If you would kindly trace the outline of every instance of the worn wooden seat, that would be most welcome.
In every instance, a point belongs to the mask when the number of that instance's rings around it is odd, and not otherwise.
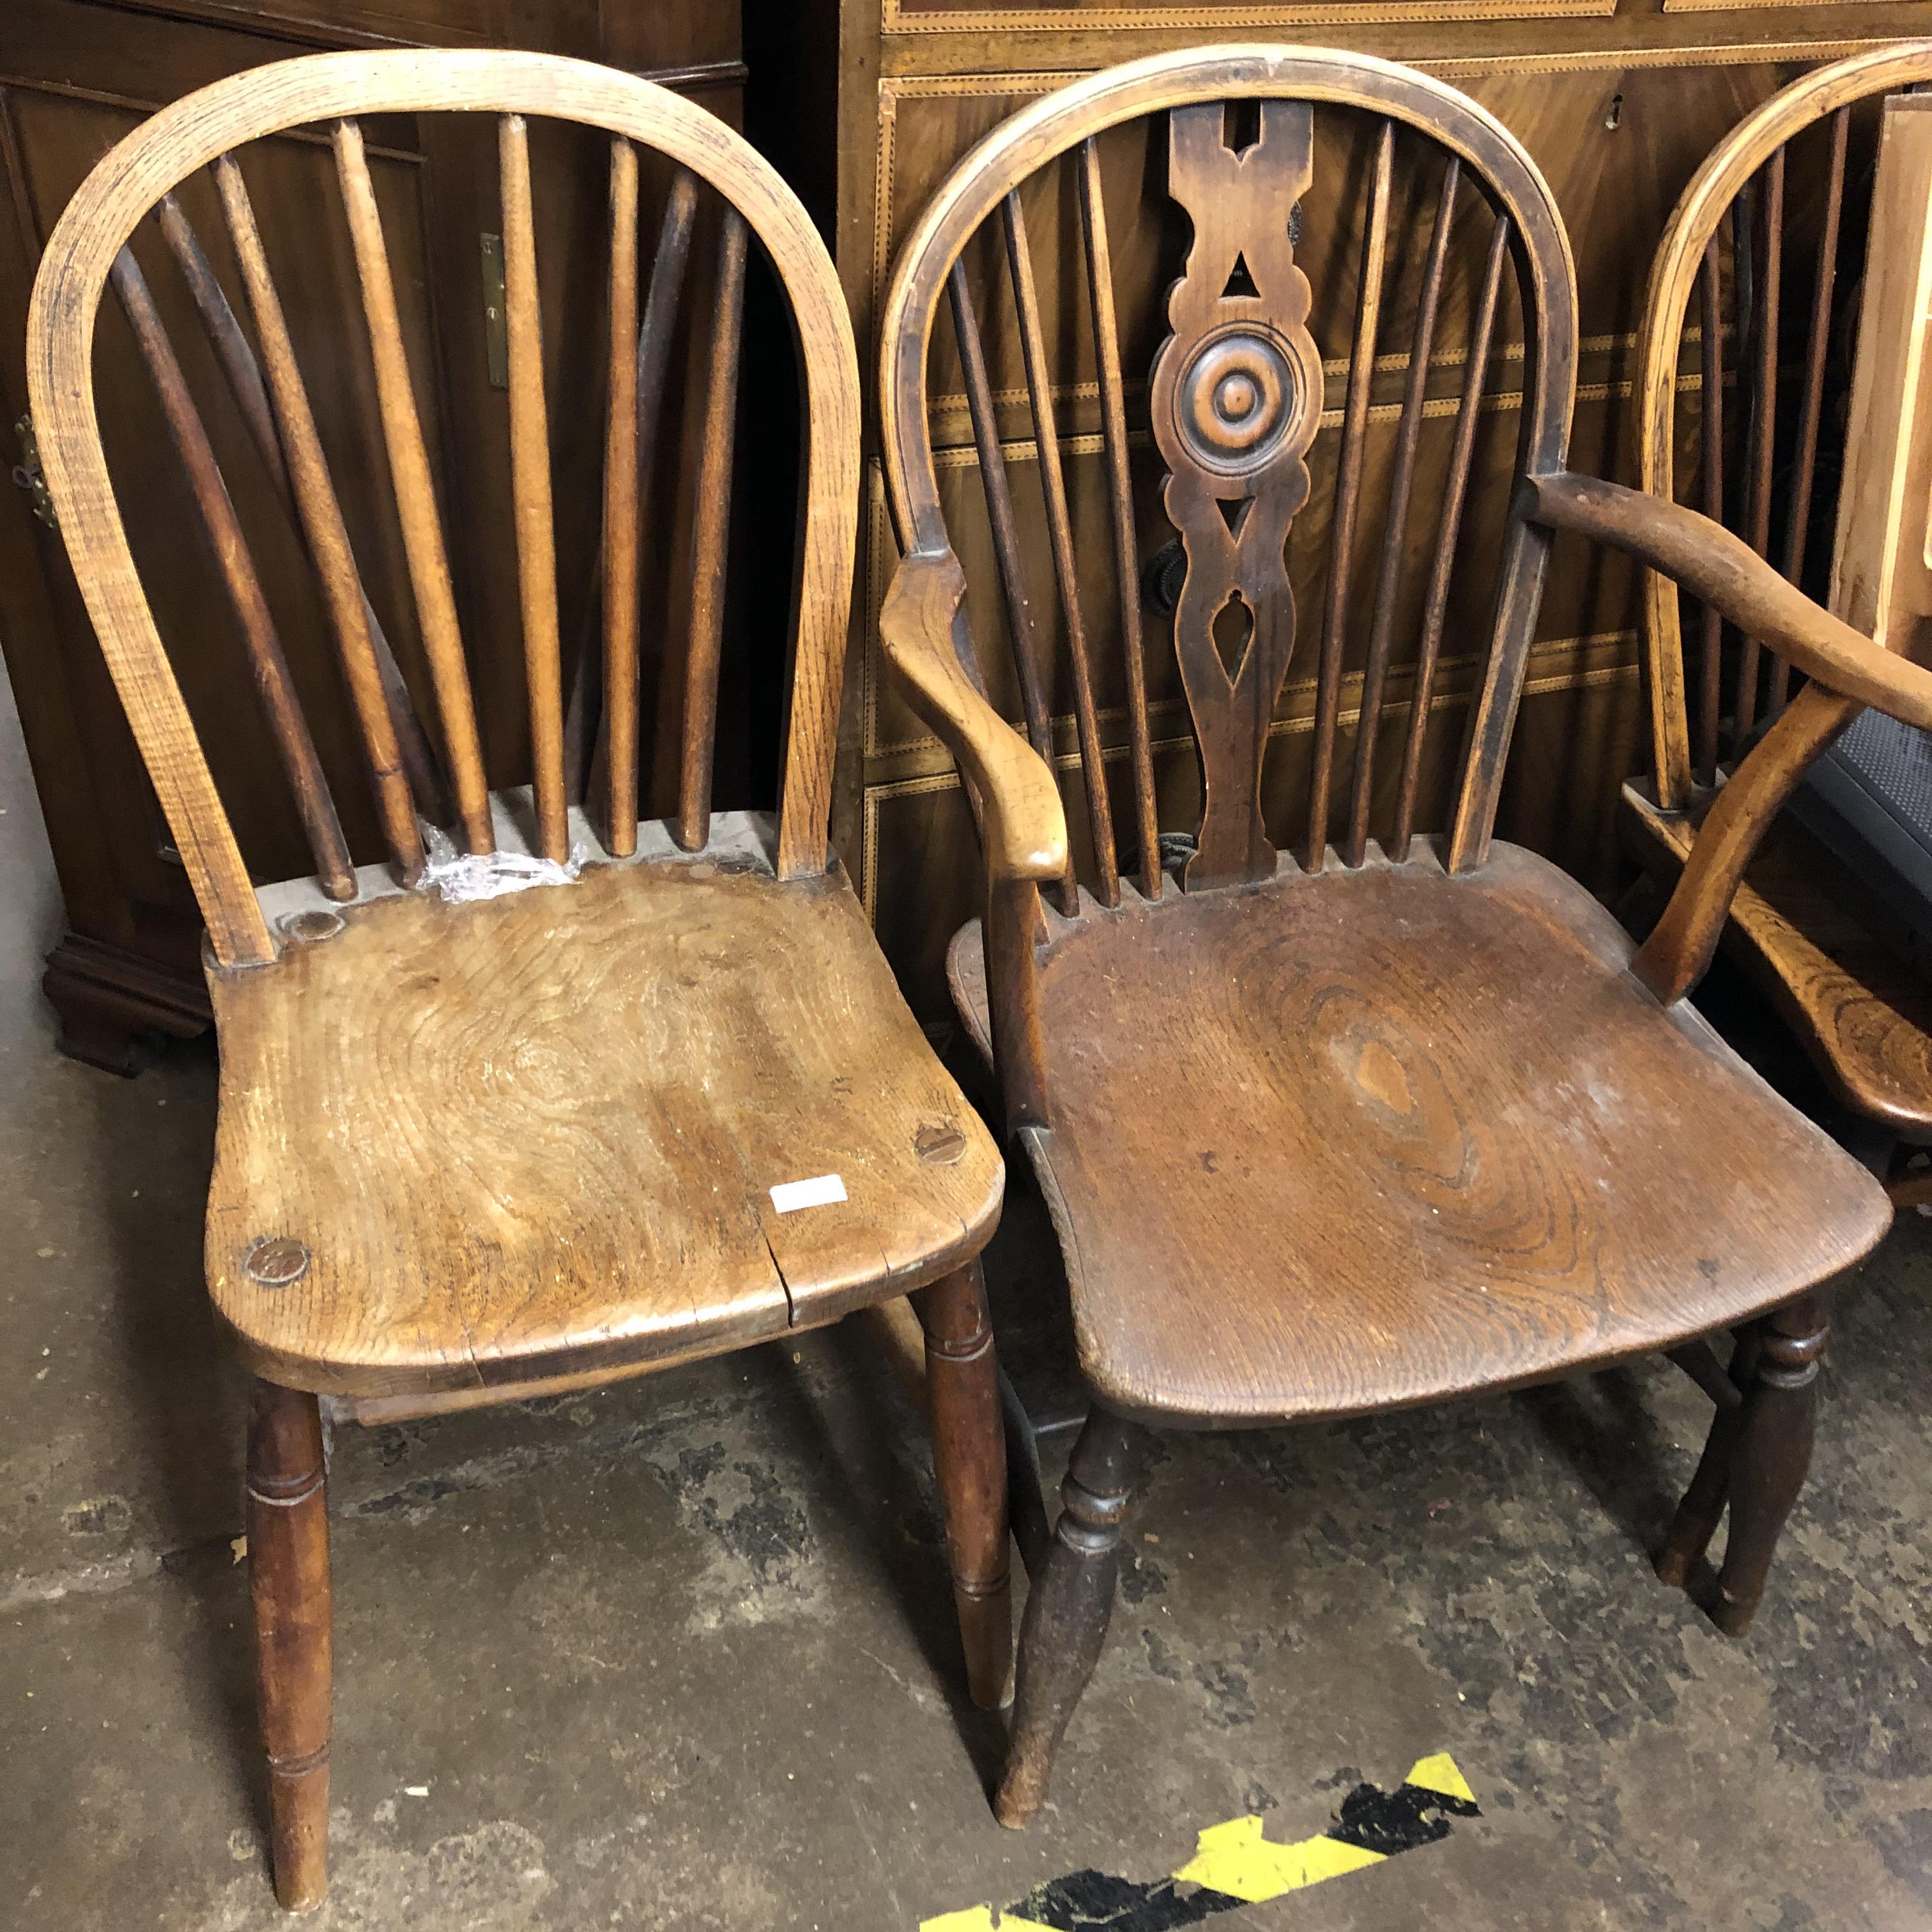
[[[1665,1013],[1628,969],[1634,947],[1612,915],[1571,878],[1535,855],[1501,843],[1450,890],[1433,848],[1418,844],[1408,862],[1306,875],[1294,867],[1240,894],[1169,894],[1151,904],[1124,884],[1120,906],[1050,920],[1039,974],[1053,1129],[1020,1133],[1062,1227],[1082,1373],[1109,1409],[1149,1423],[1212,1426],[1323,1419],[1544,1378],[1680,1344],[1735,1322],[1852,1264],[1882,1236],[1890,1215],[1867,1174],[1819,1130],[1778,1100],[1688,1005]],[[977,922],[954,941],[953,982],[982,1042],[988,1019]],[[1782,1210],[1795,1187],[1820,1207],[1796,1224]],[[1112,1002],[1131,1018],[1101,1032],[1092,1018]]]
[[[550,1375],[646,1367],[832,1322],[885,1292],[918,1289],[972,1258],[997,1225],[1002,1168],[991,1137],[930,1054],[842,874],[786,886],[772,872],[776,826],[736,815],[715,820],[703,857],[680,854],[658,828],[650,856],[469,907],[391,890],[341,922],[320,902],[290,914],[329,935],[291,945],[278,973],[214,975],[224,1087],[207,1229],[209,1292],[251,1369],[284,1385],[362,1397],[530,1384]],[[828,1174],[838,1176],[846,1198],[798,1213],[776,1208],[772,1188]],[[250,1262],[293,1240],[310,1258],[293,1282]]]
[[[118,145],[87,178],[46,245],[29,316],[29,381],[42,459],[76,578],[203,916],[223,1075],[206,1252],[212,1299],[255,1376],[248,1447],[248,1541],[277,1897],[305,1907],[323,1895],[329,1813],[332,1618],[320,1396],[364,1422],[595,1383],[823,1324],[862,1308],[921,1354],[970,1693],[997,1706],[1011,1655],[1004,1430],[979,1256],[998,1219],[1000,1158],[904,1006],[826,837],[859,499],[859,377],[844,296],[806,212],[767,164],[701,107],[629,75],[549,56],[445,50],[321,56],[248,70],[172,104]],[[776,813],[713,812],[743,310],[756,250],[768,266],[800,350],[803,445],[794,612],[758,646],[784,731]],[[383,212],[394,184],[362,118],[480,113],[495,145],[504,280],[502,398],[484,355],[452,356],[472,406],[507,446],[503,476],[455,471],[422,415],[416,373],[437,346],[392,271]],[[202,578],[176,604],[230,640],[266,726],[251,763],[180,688],[123,524],[96,410],[91,345],[109,289],[140,352],[195,514],[169,568]],[[534,152],[605,169],[608,183],[608,358],[546,370],[538,209],[550,204]],[[552,476],[560,447],[602,460],[595,578],[566,622]],[[284,796],[314,859],[314,877],[257,886],[217,780]],[[352,267],[364,328],[318,330],[278,282],[292,253]],[[264,236],[248,180],[264,166],[310,170],[316,232]],[[468,597],[452,558],[488,544],[514,556],[516,610]],[[386,473],[394,499],[351,531],[329,443]],[[306,681],[334,676],[351,697],[355,739],[318,745],[302,700]],[[369,401],[358,424],[322,426],[303,368],[320,356]],[[314,605],[276,608],[253,559],[265,539],[312,574]],[[406,569],[366,581],[356,546],[394,545]],[[552,438],[556,416],[602,434]],[[576,124],[532,140],[531,117]]]
[[[1916,655],[1911,632],[1932,618],[1932,581],[1925,567],[1894,572],[1886,554],[1904,520],[1922,552],[1932,414],[1904,369],[1925,226],[1927,134],[1903,144],[1867,236],[1844,219],[1865,161],[1852,154],[1852,122],[1862,103],[1894,94],[1922,123],[1926,110],[1905,94],[1932,80],[1932,40],[1874,47],[1808,73],[1745,118],[1707,157],[1682,196],[1653,264],[1640,344],[1640,466],[1645,488],[1662,498],[1682,490],[1795,583],[1829,590],[1833,611],[1888,648]],[[1910,1149],[1932,1143],[1932,993],[1887,934],[1893,922],[1816,838],[1782,821],[1766,830],[1732,902],[1722,943],[1766,994],[1839,1101],[1900,1144],[1892,1166],[1898,1198],[1928,1198],[1923,1173],[1906,1173]],[[1772,640],[1730,628],[1714,604],[1686,611],[1676,582],[1649,578],[1642,612],[1653,742],[1650,773],[1625,787],[1620,824],[1628,850],[1660,888],[1672,886],[1708,809],[1764,722],[1780,717],[1805,679]],[[1816,713],[1793,781],[1857,708]]]
[[[1091,1408],[1061,1488],[1064,1508],[1028,1601],[1000,1818],[1021,1824],[1043,1802],[1053,1756],[1101,1647],[1150,1424],[1211,1426],[1309,1420],[1525,1382],[1662,1348],[1714,1399],[1712,1437],[1658,1559],[1666,1579],[1690,1581],[1728,1507],[1730,1528],[1710,1607],[1729,1632],[1749,1627],[1810,1455],[1828,1283],[1881,1237],[1888,1208],[1880,1184],[1750,1072],[1684,1003],[1708,964],[1745,862],[1827,718],[1859,701],[1932,724],[1932,680],[1820,609],[1714,521],[1565,467],[1580,339],[1574,271],[1551,190],[1513,136],[1446,84],[1364,54],[1257,46],[1160,55],[1078,81],[1019,113],[961,162],[905,242],[883,315],[885,471],[902,550],[880,633],[910,704],[956,758],[982,827],[987,914],[952,954],[960,1007],[998,1067],[1008,1128],[1031,1156],[1060,1235]],[[1559,530],[1618,548],[1690,589],[1812,680],[1718,796],[1663,917],[1640,947],[1575,883],[1493,836],[1546,575],[1589,566]],[[1512,490],[1477,490],[1474,451],[1492,423],[1516,453]],[[935,452],[934,419],[970,416],[978,489]],[[1144,390],[1129,388],[1121,344],[1156,341]],[[1438,320],[1453,313],[1466,354],[1438,356]],[[1082,834],[1078,887],[1060,831],[1067,809]]]

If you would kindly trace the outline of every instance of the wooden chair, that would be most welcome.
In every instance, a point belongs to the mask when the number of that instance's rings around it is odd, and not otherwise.
[[[1514,136],[1446,84],[1364,54],[1232,46],[1160,56],[1077,81],[1000,127],[960,164],[907,240],[884,313],[884,465],[904,557],[884,609],[885,650],[918,710],[957,758],[982,820],[988,913],[955,940],[950,965],[960,1012],[1000,1077],[1007,1124],[1029,1154],[1061,1240],[1089,1411],[1022,1624],[1014,1736],[998,1809],[1018,1825],[1042,1802],[1052,1755],[1100,1648],[1148,1430],[1311,1422],[1523,1384],[1663,1350],[1716,1398],[1732,1517],[1715,1615],[1743,1631],[1808,1462],[1826,1322],[1821,1287],[1881,1239],[1890,1211],[1876,1181],[1739,1061],[1684,998],[1706,964],[1744,855],[1791,772],[1786,732],[1732,778],[1654,936],[1640,950],[1573,880],[1491,832],[1554,530],[1580,531],[1682,580],[1800,663],[1815,682],[1791,707],[1800,720],[1844,693],[1932,721],[1932,675],[1878,652],[1694,512],[1564,471],[1578,338],[1573,266],[1551,192]],[[1144,419],[1165,472],[1162,502],[1186,550],[1173,635],[1204,794],[1191,838],[1162,832],[1147,712],[1159,621],[1141,608],[1132,460]],[[942,302],[979,452],[998,584],[976,609],[1010,626],[1030,746],[986,699],[928,423],[928,362]],[[1131,246],[1150,286],[1150,244],[1109,233],[1106,182],[1135,196],[1166,159],[1166,190],[1192,224],[1140,414],[1130,417],[1111,266]],[[1074,890],[1050,752],[1049,597],[1033,595],[1005,449],[1036,461],[1094,874]],[[980,272],[1004,251],[1030,422],[1000,445],[997,388],[962,255]],[[1104,545],[1072,528],[1058,418],[1093,398],[1111,533]],[[1264,768],[1290,663],[1313,682],[1304,790],[1288,800]],[[1515,492],[1494,506],[1465,499],[1480,415],[1520,404]],[[1320,476],[1311,539],[1328,553],[1326,589],[1300,657],[1284,561]],[[1103,549],[1114,565],[1121,708],[1099,712],[1100,628],[1078,579]],[[1300,254],[1355,279],[1345,340],[1319,343]],[[1078,238],[1051,256],[1067,316],[1044,320],[1028,217],[1064,208]],[[1430,394],[1432,332],[1454,290],[1472,345],[1442,400]],[[1670,1568],[1702,1551],[1727,1492],[1706,1486],[1672,1535]],[[1463,745],[1430,791],[1430,723],[1467,691]],[[1093,344],[1093,385],[1052,390],[1046,343]],[[1372,409],[1392,427],[1378,502],[1363,486]],[[1426,253],[1391,250],[1391,206],[1421,214]],[[1108,768],[1121,774],[1132,876],[1118,864]],[[1748,1322],[1750,1339],[1726,1373],[1706,1336]],[[1400,400],[1374,403],[1379,366]]]
[[[76,574],[206,924],[222,1081],[206,1259],[213,1303],[256,1380],[248,1450],[248,1535],[278,1897],[290,1908],[314,1904],[325,1889],[330,1725],[330,1602],[319,1394],[364,1420],[578,1388],[814,1328],[917,1290],[926,1328],[934,1443],[974,1695],[997,1705],[1009,1658],[1004,1450],[978,1255],[996,1223],[1003,1178],[998,1151],[903,1005],[826,833],[858,498],[860,389],[849,320],[832,265],[803,210],[770,167],[723,124],[670,92],[584,62],[512,52],[328,54],[239,74],[166,108],[112,151],[87,179],[50,239],[32,300],[28,361],[41,455]],[[359,118],[443,110],[494,116],[506,268],[508,412],[532,787],[490,790],[433,476]],[[313,844],[316,877],[256,887],[243,862],[131,556],[103,449],[90,368],[98,306],[110,282],[140,344],[215,560],[236,633]],[[753,239],[783,288],[800,350],[810,422],[781,812],[713,813],[710,796],[741,299]],[[590,816],[569,797],[527,116],[572,122],[609,136],[609,356],[569,405],[608,416],[604,485],[602,779]],[[313,123],[332,145],[368,323],[381,428],[416,608],[387,622],[419,628],[435,729],[421,725],[368,603],[247,184],[242,145]],[[681,666],[674,812],[639,822],[640,557],[676,520],[662,502],[639,520],[694,228],[718,237],[710,308],[694,320],[706,374]],[[388,851],[386,862],[354,866],[242,527],[236,496],[284,495],[332,624]],[[262,468],[229,482],[133,250],[158,202],[160,227],[256,440]],[[255,340],[251,344],[173,190],[211,165]],[[661,237],[639,314],[640,154],[668,164]],[[436,861],[422,821],[446,772],[455,856]]]
[[[1932,81],[1932,40],[1887,45],[1812,70],[1745,118],[1704,162],[1677,206],[1654,264],[1640,344],[1640,456],[1644,488],[1667,500],[1682,483],[1710,517],[1730,524],[1789,580],[1826,590],[1835,509],[1842,539],[1882,536],[1882,514],[1844,520],[1840,485],[1857,470],[1886,467],[1881,452],[1845,446],[1848,315],[1886,250],[1865,251],[1862,224],[1844,220],[1854,116],[1859,103]],[[1788,813],[1768,823],[1732,903],[1723,941],[1776,1005],[1839,1102],[1894,1144],[1892,1188],[1898,1200],[1932,1200],[1932,1172],[1912,1172],[1912,1151],[1932,1143],[1932,988],[1886,938],[1887,914]],[[1729,633],[1716,606],[1696,614],[1695,654],[1687,652],[1678,586],[1652,576],[1642,607],[1653,741],[1651,776],[1624,789],[1625,842],[1658,888],[1667,890],[1754,733],[1786,712],[1798,669],[1769,638]],[[1802,771],[1857,710],[1850,702],[1811,712],[1808,737],[1787,734],[1787,755]],[[1833,596],[1835,611],[1868,635],[1883,613]],[[1788,204],[1816,238],[1802,251],[1787,248]],[[1894,432],[1910,400],[1893,393],[1882,401]],[[1680,384],[1680,362],[1688,359],[1694,380]]]

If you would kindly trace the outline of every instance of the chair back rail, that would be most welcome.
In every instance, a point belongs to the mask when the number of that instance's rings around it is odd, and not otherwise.
[[[76,195],[49,242],[29,311],[28,381],[46,474],[83,596],[222,965],[266,963],[277,952],[135,567],[102,448],[92,376],[94,314],[110,284],[128,320],[183,466],[324,891],[338,901],[356,892],[347,844],[232,498],[130,242],[152,211],[248,432],[311,559],[392,862],[405,885],[420,880],[427,860],[423,820],[446,818],[464,850],[488,855],[494,844],[484,745],[442,520],[362,123],[369,116],[458,110],[496,116],[502,209],[514,537],[538,854],[560,863],[570,858],[563,663],[528,120],[548,117],[601,130],[610,137],[609,352],[604,385],[602,591],[604,845],[617,857],[637,850],[640,548],[671,520],[645,501],[702,184],[722,204],[709,338],[692,514],[674,838],[688,851],[703,847],[710,824],[743,299],[750,243],[755,237],[785,292],[802,358],[808,425],[777,868],[783,878],[824,870],[858,493],[858,386],[850,324],[835,272],[805,212],[775,172],[723,124],[677,95],[611,70],[556,57],[479,51],[313,56],[232,76],[165,108],[109,153]],[[328,130],[359,288],[382,435],[448,790],[365,587],[237,150],[254,140],[315,124]],[[240,322],[174,191],[202,168],[212,168],[254,340]],[[640,317],[638,146],[665,156],[674,170]]]
[[[1794,585],[1807,578],[1816,531],[1829,524],[1836,478],[1820,474],[1823,427],[1838,370],[1844,301],[1859,282],[1845,217],[1854,110],[1861,101],[1932,81],[1932,40],[1889,44],[1818,69],[1787,87],[1745,119],[1692,179],[1667,226],[1653,266],[1640,339],[1640,470],[1646,490],[1673,497],[1680,445],[1695,452],[1698,507],[1738,533]],[[1694,669],[1686,662],[1681,593],[1669,578],[1646,572],[1642,608],[1657,802],[1666,812],[1688,810],[1742,758],[1762,725],[1783,714],[1798,686],[1790,662],[1748,633],[1735,637],[1708,604],[1698,614]],[[1699,419],[1690,439],[1679,422],[1679,370],[1694,302]],[[1786,232],[1799,184],[1805,220],[1816,222],[1816,247],[1791,262]],[[1801,296],[1802,336],[1786,321],[1792,296]],[[1820,749],[1831,734],[1808,728],[1802,736]],[[1726,369],[1726,338],[1734,343],[1734,376]],[[1796,409],[1779,402],[1794,381]],[[1801,140],[1807,143],[1796,166],[1788,159]]]
[[[1562,468],[1575,376],[1574,272],[1550,191],[1515,140],[1474,102],[1424,76],[1364,55],[1225,46],[1153,56],[1071,86],[1007,122],[959,164],[904,245],[882,320],[885,473],[902,550],[932,556],[950,550],[928,412],[928,361],[941,301],[950,310],[1027,739],[1054,760],[1052,622],[1033,604],[980,310],[966,262],[1004,262],[1036,460],[1097,901],[1118,904],[1121,868],[1097,694],[1100,641],[1118,638],[1134,867],[1144,894],[1160,892],[1160,824],[1127,404],[1100,137],[1123,124],[1166,118],[1166,189],[1193,231],[1148,383],[1148,424],[1165,464],[1164,507],[1184,546],[1186,570],[1174,608],[1174,652],[1203,777],[1202,814],[1183,881],[1190,888],[1267,877],[1277,862],[1262,819],[1262,767],[1298,628],[1284,553],[1312,489],[1306,452],[1324,426],[1326,372],[1309,326],[1312,292],[1289,218],[1314,180],[1316,116],[1369,116],[1372,142],[1355,252],[1354,313],[1326,525],[1328,566],[1316,637],[1306,814],[1294,850],[1304,868],[1364,863],[1377,823],[1376,756],[1401,631],[1418,610],[1408,729],[1383,831],[1385,850],[1406,856],[1420,809],[1424,745],[1507,261],[1515,268],[1525,340],[1518,468],[1540,473]],[[1083,301],[1090,326],[1118,623],[1093,624],[1083,602],[1057,392],[1047,347],[1077,333],[1045,312],[1026,211],[1067,170],[1080,231],[1076,289],[1055,277],[1061,304]],[[1496,591],[1444,850],[1453,869],[1477,866],[1486,854],[1550,536],[1513,511],[1496,556]],[[1449,412],[1429,394],[1438,319],[1456,246],[1470,257],[1471,338],[1432,544],[1411,542],[1424,423]],[[1420,181],[1435,210],[1408,326],[1400,340],[1385,322],[1413,272],[1391,237],[1399,189]],[[1370,470],[1376,376],[1391,363],[1406,368],[1389,466]],[[1352,757],[1342,742],[1348,665],[1362,666]],[[966,675],[980,680],[962,604],[955,629]],[[1300,251],[1340,266],[1347,253],[1327,236]],[[1077,909],[1070,876],[1047,889],[1063,913]],[[1365,624],[1351,596],[1362,575]]]

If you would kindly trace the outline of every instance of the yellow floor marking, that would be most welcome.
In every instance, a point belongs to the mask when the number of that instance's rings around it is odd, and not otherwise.
[[[1474,1795],[1449,1754],[1441,1752],[1416,1762],[1405,1781],[1408,1784],[1430,1790],[1468,1803],[1474,1804]]]
[[[1265,1902],[1283,1894],[1383,1862],[1384,1855],[1318,1836],[1286,1846],[1269,1843],[1262,1836],[1262,1820],[1250,1815],[1199,1832],[1196,1856],[1173,1876],[1252,1903]]]
[[[1252,1814],[1205,1828],[1198,1834],[1196,1856],[1172,1877],[1254,1904],[1382,1862],[1389,1855],[1353,1846],[1324,1834],[1286,1845],[1270,1843],[1263,1835],[1263,1820]],[[1052,1932],[1036,1922],[982,1905],[922,1921],[919,1932]],[[1450,1755],[1440,1752],[1417,1761],[1402,1784],[1474,1806],[1474,1794]]]
[[[1036,1922],[1021,1918],[1009,1912],[1002,1913],[996,1922],[991,1906],[983,1905],[922,1921],[919,1932],[1053,1932],[1053,1928],[1042,1927]]]

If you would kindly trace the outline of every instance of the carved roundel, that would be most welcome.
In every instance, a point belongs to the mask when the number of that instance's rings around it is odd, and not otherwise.
[[[1176,427],[1190,458],[1203,470],[1222,477],[1245,478],[1268,469],[1288,443],[1305,448],[1302,430],[1313,386],[1296,346],[1267,326],[1243,322],[1213,332],[1198,346],[1174,383],[1172,405]]]

